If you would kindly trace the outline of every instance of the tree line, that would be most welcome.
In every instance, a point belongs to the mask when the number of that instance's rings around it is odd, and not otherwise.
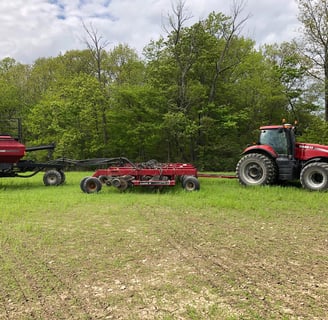
[[[327,90],[328,59],[319,66],[314,58],[325,58],[325,56],[315,55],[306,49],[313,48],[307,38],[303,46],[295,40],[279,44],[267,45],[258,48],[252,39],[241,36],[240,30],[247,22],[248,17],[242,17],[242,3],[236,4],[229,16],[219,12],[211,12],[206,18],[186,27],[189,16],[183,2],[179,1],[168,16],[165,35],[147,45],[141,58],[129,45],[119,44],[110,50],[106,49],[108,44],[92,25],[83,27],[86,32],[86,49],[69,51],[52,58],[39,58],[31,65],[25,65],[9,57],[0,61],[0,113],[2,119],[22,118],[23,142],[27,145],[56,143],[55,157],[78,159],[125,156],[134,161],[143,161],[153,159],[172,162],[191,162],[201,170],[233,170],[243,148],[248,144],[256,141],[259,125],[279,123],[284,118],[291,122],[297,119],[308,142],[328,143],[327,114],[324,103]],[[300,10],[305,28],[313,29],[306,5],[315,1],[298,0]],[[312,6],[314,16],[322,8]],[[327,2],[317,0],[318,4],[325,3],[327,9]]]

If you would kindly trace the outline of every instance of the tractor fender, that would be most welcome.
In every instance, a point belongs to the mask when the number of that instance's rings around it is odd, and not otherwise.
[[[272,158],[275,159],[279,156],[278,155],[274,149],[271,146],[267,145],[254,145],[247,147],[242,153],[242,155],[245,155],[251,153],[260,153],[266,155],[267,155]]]
[[[312,158],[302,162],[302,167],[304,167],[311,163],[317,163],[319,162],[328,163],[328,159],[327,158],[315,157],[317,158]]]

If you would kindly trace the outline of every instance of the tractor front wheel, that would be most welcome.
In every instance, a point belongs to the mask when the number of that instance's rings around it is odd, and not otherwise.
[[[236,170],[237,177],[240,183],[240,184],[248,186],[260,186],[273,184],[275,182],[277,174],[277,170],[275,164],[272,159],[262,154],[256,153],[247,154],[241,158],[237,165]]]
[[[300,180],[303,187],[303,188],[308,189],[312,191],[323,191],[327,189],[328,187],[328,164],[326,163],[316,162],[318,163],[311,163],[305,166],[302,170],[300,176]]]

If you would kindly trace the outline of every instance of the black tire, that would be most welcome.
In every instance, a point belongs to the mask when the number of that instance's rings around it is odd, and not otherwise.
[[[185,178],[184,176],[183,182],[182,184],[184,189],[187,191],[196,191],[200,189],[200,185],[199,181],[196,177],[192,176],[186,176]]]
[[[328,186],[328,164],[326,163],[322,163],[318,162],[316,163],[311,163],[305,166],[302,170],[300,176],[300,181],[303,187],[304,188],[313,191],[322,191],[327,190]]]
[[[129,186],[128,181],[124,180],[126,179],[121,178],[119,179],[120,181],[120,186],[119,186],[116,188],[122,192],[126,191],[127,190]]]
[[[187,176],[188,178],[188,176],[183,175],[179,177],[180,183],[181,181],[181,185],[184,189],[184,180]]]
[[[62,176],[60,172],[56,170],[52,169],[54,170],[49,170],[45,172],[43,177],[43,181],[46,186],[57,186],[61,184],[62,182]]]
[[[84,177],[80,182],[80,189],[84,192],[86,192],[85,188],[84,190],[84,185],[85,181],[90,177],[88,176],[86,177]]]
[[[59,170],[59,172],[61,176],[61,183],[59,184],[64,184],[64,183],[66,180],[66,176],[63,170]]]
[[[256,153],[250,153],[242,157],[238,163],[236,169],[236,174],[240,184],[248,186],[260,186],[273,184],[276,180],[277,176],[277,171],[276,166],[272,159],[262,154]]]
[[[97,193],[102,189],[102,185],[98,178],[94,177],[90,177],[86,179],[82,187],[84,192],[89,193]]]

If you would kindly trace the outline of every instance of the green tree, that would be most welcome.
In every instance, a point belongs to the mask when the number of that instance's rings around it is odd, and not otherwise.
[[[107,80],[107,85],[114,84],[115,86],[128,84],[135,85],[142,85],[145,81],[145,67],[144,63],[138,56],[135,50],[124,44],[119,44],[106,54],[104,58],[103,64],[104,66],[103,70],[104,76]]]
[[[205,167],[207,163],[211,162],[211,167],[216,161],[216,168],[220,165],[219,156],[207,156],[213,151],[220,155],[222,142],[218,144],[218,137],[230,133],[234,137],[238,124],[237,118],[242,114],[238,108],[228,107],[230,103],[226,97],[224,87],[227,80],[237,67],[247,56],[253,48],[253,42],[245,41],[237,36],[238,30],[236,22],[237,16],[232,18],[221,14],[211,13],[208,18],[188,27],[182,26],[188,16],[183,15],[183,6],[178,6],[175,12],[176,20],[171,17],[170,21],[172,30],[168,35],[167,39],[159,39],[158,43],[152,42],[145,52],[148,60],[147,71],[149,82],[153,85],[159,87],[166,100],[166,113],[164,117],[163,128],[168,141],[169,154],[176,159],[193,162]],[[231,147],[236,148],[236,144],[231,143],[232,139],[229,139],[229,153],[232,154]]]
[[[46,144],[52,142],[56,142],[57,146],[55,155],[76,158],[85,158],[105,155],[106,149],[102,139],[102,131],[100,126],[101,120],[101,110],[105,97],[99,87],[98,81],[93,77],[81,74],[71,79],[63,80],[59,83],[53,84],[43,96],[39,103],[34,106],[30,113],[28,121],[30,127],[31,137],[31,143],[36,144]]]
[[[163,97],[157,89],[148,85],[134,85],[127,84],[123,85],[119,85],[113,88],[112,101],[112,107],[109,112],[109,123],[111,140],[108,149],[111,156],[124,156],[129,158],[133,161],[144,161],[154,158],[158,160],[166,159],[167,154],[166,147],[167,142],[162,134],[162,120]]]
[[[26,86],[27,80],[29,76],[29,67],[25,65],[21,64],[10,58],[6,58],[0,61],[0,111],[2,115],[1,118],[22,117],[24,114],[28,99],[27,95]]]
[[[277,77],[283,86],[283,92],[288,103],[283,105],[286,109],[282,118],[289,118],[290,120],[295,120],[305,125],[314,114],[320,111],[319,107],[317,103],[320,97],[318,91],[313,87],[313,83],[307,74],[312,67],[312,61],[300,53],[298,43],[294,41],[289,42],[285,42],[279,45],[277,44],[264,46],[263,53],[267,59],[272,65]]]
[[[328,121],[328,0],[297,0],[300,13],[299,14],[299,20],[303,26],[303,38],[304,42],[303,53],[314,63],[311,72],[313,79],[320,81],[322,85],[317,85],[317,88],[323,88],[325,117],[325,120]]]

